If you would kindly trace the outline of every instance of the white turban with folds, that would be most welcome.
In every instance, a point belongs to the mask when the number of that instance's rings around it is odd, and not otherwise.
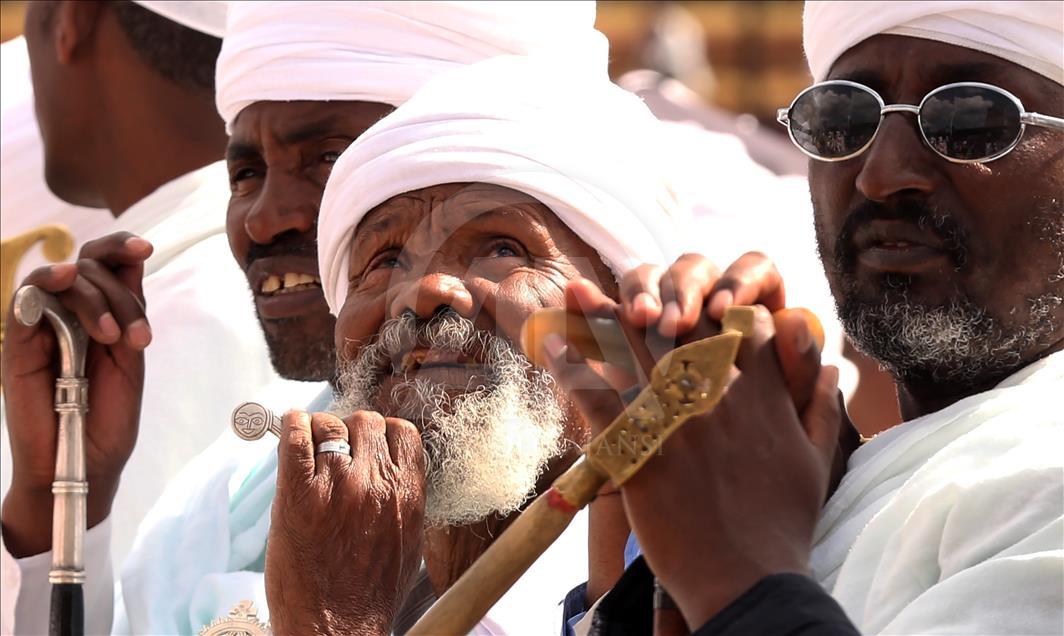
[[[584,1],[450,1],[366,2],[309,0],[303,1],[235,2],[230,5],[227,29],[216,71],[217,108],[228,127],[244,107],[258,101],[334,100],[379,102],[399,106],[438,73],[500,55],[552,54],[605,75],[609,42],[594,28],[596,3]]]
[[[335,163],[322,200],[318,224],[319,266],[324,293],[332,312],[337,314],[347,295],[350,245],[359,223],[370,210],[394,196],[432,186],[451,183],[488,183],[519,190],[544,204],[600,255],[616,275],[642,262],[667,264],[679,257],[690,214],[678,205],[663,175],[657,121],[640,99],[609,82],[602,73],[585,74],[529,57],[503,56],[454,71],[433,81],[402,106],[361,135]]]
[[[137,4],[150,11],[188,28],[219,38],[224,37],[227,17],[227,2],[223,0],[132,0]]]
[[[884,1],[808,1],[805,6],[803,41],[810,69],[815,81],[823,81],[837,59],[845,52],[866,39],[879,34],[893,34],[933,40],[988,53],[1032,70],[1057,82],[1064,83],[1064,2],[1007,0],[917,1],[888,0]]]

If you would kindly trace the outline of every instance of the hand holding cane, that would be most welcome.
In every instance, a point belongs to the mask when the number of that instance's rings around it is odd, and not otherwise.
[[[612,423],[589,443],[583,456],[538,497],[438,601],[408,633],[412,636],[456,635],[469,633],[486,613],[561,534],[579,510],[588,504],[609,479],[618,487],[633,476],[681,425],[692,417],[710,412],[722,396],[742,338],[753,329],[753,308],[732,306],[725,313],[720,334],[679,347],[661,358],[653,368],[647,385]],[[547,331],[567,329],[567,337],[586,357],[614,362],[625,341],[616,324],[611,335],[606,321],[595,320],[584,323],[554,310],[546,310],[554,315],[537,315],[534,320]],[[534,329],[523,334],[525,349],[534,359],[538,346],[534,339],[545,334]],[[816,338],[822,343],[822,331],[813,314],[803,313]]]
[[[56,381],[55,406],[59,425],[55,477],[53,484],[52,568],[48,576],[52,587],[50,633],[56,636],[80,635],[84,633],[84,609],[82,591],[84,580],[83,544],[87,521],[87,499],[88,487],[86,479],[84,427],[85,414],[88,410],[88,381],[85,377],[85,365],[88,340],[76,317],[62,307],[54,297],[33,286],[25,286],[16,293],[13,308],[16,321],[26,326],[34,326],[46,317],[55,331],[60,353],[60,373]]]

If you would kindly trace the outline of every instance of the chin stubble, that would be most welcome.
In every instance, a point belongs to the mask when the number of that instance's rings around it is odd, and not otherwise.
[[[909,218],[925,228],[932,228],[945,241],[946,249],[958,270],[968,264],[967,236],[949,218],[917,202],[886,212],[876,204],[864,204],[851,215],[831,250],[826,248],[824,227],[817,227],[818,247],[823,261],[834,269],[834,289],[838,314],[848,335],[859,350],[874,358],[900,382],[911,386],[921,383],[950,385],[960,389],[975,389],[1002,379],[1027,364],[1023,356],[1033,349],[1050,345],[1059,334],[1061,310],[1064,303],[1064,224],[1058,199],[1052,199],[1037,207],[1029,223],[1032,233],[1050,245],[1055,261],[1048,271],[1038,276],[1044,283],[1040,294],[1026,299],[1024,305],[1012,308],[1007,315],[994,315],[985,304],[959,290],[958,295],[945,304],[932,305],[915,300],[910,293],[912,279],[904,275],[886,275],[880,278],[879,298],[872,300],[858,290],[854,272],[855,257],[849,250],[852,245],[852,229],[865,218],[876,216]]]

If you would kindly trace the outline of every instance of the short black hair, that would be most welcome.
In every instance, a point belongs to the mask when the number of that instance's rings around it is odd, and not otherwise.
[[[215,67],[222,43],[221,39],[181,25],[127,0],[113,0],[110,4],[123,31],[134,49],[142,60],[157,73],[174,83],[190,88],[213,92],[215,85]]]

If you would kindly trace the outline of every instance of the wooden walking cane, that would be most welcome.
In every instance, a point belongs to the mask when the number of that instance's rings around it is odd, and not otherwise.
[[[722,396],[743,336],[752,333],[754,317],[753,307],[729,307],[723,317],[721,334],[676,348],[659,360],[652,370],[648,385],[605,430],[590,441],[581,458],[556,480],[548,490],[536,498],[407,634],[411,636],[457,636],[469,633],[484,615],[562,533],[579,510],[589,503],[609,479],[619,487],[636,472],[688,418],[710,412]],[[628,346],[618,326],[611,331],[601,319],[592,319],[589,324],[557,310],[545,310],[554,314],[535,318],[570,330],[569,338],[586,358],[609,359],[606,351]],[[823,342],[822,328],[811,313],[801,310],[819,343]],[[524,344],[530,356],[534,347]]]
[[[51,636],[81,636],[84,632],[84,606],[82,586],[85,580],[83,546],[87,520],[87,485],[85,458],[84,418],[88,408],[88,380],[84,377],[88,339],[75,316],[62,307],[56,299],[35,286],[24,286],[15,294],[13,312],[17,321],[26,326],[34,326],[46,317],[55,332],[60,354],[60,374],[56,380],[55,407],[58,417],[56,469],[53,485],[52,569],[49,573],[49,581],[52,585],[50,631]]]

